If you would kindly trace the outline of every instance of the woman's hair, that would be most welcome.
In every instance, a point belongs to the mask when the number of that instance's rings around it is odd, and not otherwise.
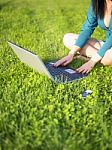
[[[106,4],[106,0],[92,0],[93,10],[96,16],[102,18],[104,18],[105,8]]]

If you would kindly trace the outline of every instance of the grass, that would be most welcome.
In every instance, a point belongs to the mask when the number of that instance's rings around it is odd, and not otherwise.
[[[82,24],[85,20],[90,1],[88,0],[78,1],[74,0],[68,1],[70,0],[61,1],[63,0],[42,0],[44,1],[38,0],[0,0],[0,149],[7,150],[27,150],[29,149],[48,150],[112,150],[112,90],[111,80],[112,82],[111,66],[105,67],[100,64],[96,65],[88,77],[72,83],[62,84],[56,84],[44,76],[40,75],[32,69],[28,67],[19,60],[5,41],[10,40],[38,54],[44,61],[48,61],[61,58],[67,54],[69,50],[65,48],[62,41],[64,34],[69,32],[78,33],[80,32]],[[99,28],[97,28],[92,36],[98,39],[105,39],[105,33]],[[84,100],[81,95],[85,89],[90,89],[94,92]],[[73,61],[71,64],[72,67],[76,68],[85,62],[78,59]]]

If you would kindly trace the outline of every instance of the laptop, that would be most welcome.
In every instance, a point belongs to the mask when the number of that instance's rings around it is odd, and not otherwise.
[[[55,82],[64,83],[70,82],[83,78],[87,76],[87,74],[78,73],[78,72],[68,66],[64,66],[63,68],[63,66],[55,67],[52,65],[57,61],[53,61],[45,63],[44,63],[40,57],[32,52],[22,47],[17,45],[12,42],[8,41],[9,46],[10,46],[22,62],[26,64],[30,67],[32,68],[41,74],[45,75],[53,81]]]

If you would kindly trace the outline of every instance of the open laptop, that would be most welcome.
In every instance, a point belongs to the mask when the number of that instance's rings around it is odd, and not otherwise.
[[[53,81],[62,83],[76,81],[74,80],[80,79],[88,75],[86,74],[79,73],[74,70],[71,68],[67,66],[63,67],[61,66],[57,67],[57,68],[53,66],[53,64],[55,61],[44,63],[39,56],[24,48],[22,48],[22,47],[15,44],[9,41],[8,42],[8,43],[11,47],[15,53],[16,53],[20,60],[29,66],[34,69],[41,74],[43,74],[47,76]]]

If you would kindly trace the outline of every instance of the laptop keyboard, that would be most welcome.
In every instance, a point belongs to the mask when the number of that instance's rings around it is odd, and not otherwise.
[[[68,75],[62,74],[57,75],[55,76],[55,80],[64,82],[65,81],[71,81],[71,79]]]
[[[62,66],[57,67],[57,68],[53,66],[53,63],[48,63],[46,64],[45,64],[50,73],[53,77],[55,81],[62,82],[70,81],[80,78],[84,77],[86,75],[79,73],[74,73],[76,72],[72,73],[74,72],[71,73],[66,71],[68,70],[72,70],[70,69],[69,68],[65,66],[66,67],[60,67]]]
[[[47,68],[51,74],[54,78],[55,80],[64,82],[65,81],[69,81],[70,80],[71,82],[71,77],[70,76],[67,72],[63,71],[67,68],[65,67],[56,67],[58,68],[53,67],[53,65],[49,63],[45,64]]]

